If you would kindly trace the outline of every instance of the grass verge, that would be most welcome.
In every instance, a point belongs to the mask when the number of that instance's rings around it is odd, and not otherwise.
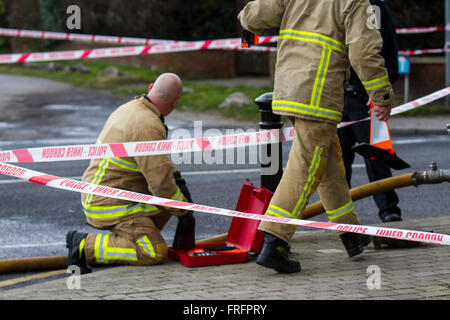
[[[124,76],[120,77],[100,78],[99,73],[114,65],[94,61],[83,61],[83,65],[90,69],[89,73],[77,72],[66,72],[63,68],[76,66],[79,61],[56,62],[57,70],[50,70],[47,63],[35,63],[33,67],[16,64],[12,65],[0,65],[0,73],[4,73],[38,77],[70,83],[77,86],[95,89],[106,89],[117,95],[132,96],[143,93],[147,90],[147,85],[161,74],[148,68],[121,66],[115,65]],[[242,107],[232,106],[221,108],[217,108],[227,97],[236,92],[242,92],[253,100],[264,93],[272,91],[272,87],[253,87],[240,85],[226,86],[207,83],[201,83],[188,79],[183,79],[184,85],[188,90],[181,98],[177,109],[182,111],[215,113],[238,120],[260,121],[260,112],[254,103]],[[402,114],[404,116],[450,115],[450,108],[441,100],[423,107],[414,109]]]
[[[131,67],[114,65],[125,76],[121,77],[101,78],[98,76],[101,71],[113,66],[109,64],[98,62],[87,61],[82,64],[91,70],[89,73],[64,71],[64,68],[76,66],[79,62],[58,62],[53,70],[48,69],[48,63],[37,63],[32,65],[34,67],[15,64],[13,65],[0,65],[0,73],[39,77],[62,82],[70,83],[77,86],[93,89],[106,89],[117,95],[132,96],[143,93],[147,90],[148,84],[156,79],[162,73],[146,68]],[[241,107],[236,107],[232,106],[221,109],[217,108],[231,94],[237,92],[242,92],[253,100],[264,93],[272,91],[272,87],[253,87],[240,85],[230,86],[226,86],[204,83],[198,83],[193,80],[183,79],[184,86],[188,89],[181,98],[177,108],[182,111],[217,113],[221,115],[239,120],[259,121],[260,117],[259,110],[254,103]]]

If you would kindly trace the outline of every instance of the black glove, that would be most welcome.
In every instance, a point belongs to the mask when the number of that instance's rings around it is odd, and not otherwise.
[[[188,201],[188,202],[193,203],[193,201],[185,180],[186,179],[182,178],[180,172],[179,173],[178,171],[173,174],[175,181],[181,192]]]
[[[192,211],[190,211],[185,215],[177,218],[179,219],[177,226],[173,243],[172,248],[175,250],[190,250],[195,248],[195,219]],[[182,178],[180,172],[175,172],[174,177],[175,181],[181,192],[188,201],[188,202],[193,203],[190,192],[187,187],[185,179]]]
[[[192,211],[188,211],[186,215],[178,217],[178,222],[172,247],[175,250],[190,250],[195,248],[195,219]]]

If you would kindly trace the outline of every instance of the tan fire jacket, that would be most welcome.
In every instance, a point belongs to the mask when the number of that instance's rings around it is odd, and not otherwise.
[[[384,64],[384,59],[380,54],[382,47],[382,39],[378,30],[372,27],[374,17],[368,0],[256,0],[248,3],[243,10],[240,19],[242,26],[249,31],[259,34],[265,29],[276,27],[280,28],[277,60],[274,85],[273,109],[275,113],[331,122],[340,122],[343,107],[344,83],[350,76],[350,64],[357,73],[370,97],[376,105],[383,106],[390,104],[393,98],[393,93]]]
[[[92,159],[81,180],[87,182],[126,190],[171,199],[184,201],[184,199],[173,177],[173,173],[178,170],[173,164],[168,155],[155,155],[138,157],[102,159]],[[98,143],[115,143],[141,141],[154,141],[167,139],[166,131],[163,123],[160,118],[161,113],[157,108],[142,96],[119,107],[111,114],[99,136]],[[172,214],[179,215],[183,212],[177,209],[162,208],[147,204],[91,195],[82,194],[82,203],[88,222],[92,225],[99,228],[114,224],[123,218],[135,214],[153,215],[162,210],[170,210]]]

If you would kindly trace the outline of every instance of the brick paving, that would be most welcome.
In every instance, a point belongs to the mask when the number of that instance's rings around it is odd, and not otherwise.
[[[329,231],[302,231],[296,233],[291,242],[293,256],[301,261],[302,272],[286,275],[258,266],[255,262],[255,257],[249,256],[249,263],[193,268],[188,268],[177,262],[169,261],[159,266],[143,267],[121,266],[94,269],[93,273],[81,276],[80,289],[68,289],[66,276],[17,288],[8,288],[0,289],[0,299],[7,300],[336,300],[397,300],[450,299],[450,248],[446,246],[422,244],[418,247],[405,249],[384,248],[376,251],[371,243],[366,249],[365,253],[352,259],[348,258],[337,235]],[[384,226],[408,229],[431,229],[435,232],[450,234],[450,216],[392,223]],[[373,275],[373,268],[378,268],[380,276],[379,288],[368,278]]]

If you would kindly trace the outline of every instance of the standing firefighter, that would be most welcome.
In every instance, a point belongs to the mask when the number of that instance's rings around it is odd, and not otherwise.
[[[195,245],[194,234],[195,222],[192,212],[127,201],[87,194],[82,194],[82,204],[88,223],[95,228],[108,230],[113,233],[89,234],[72,231],[67,234],[67,246],[69,250],[67,261],[68,265],[78,265],[83,273],[91,272],[90,266],[104,264],[151,265],[161,263],[167,256],[167,245],[160,232],[172,215],[179,216],[173,247],[189,249]],[[164,119],[175,107],[182,93],[182,83],[177,75],[168,73],[162,75],[150,86],[148,94],[140,96],[116,109],[110,116],[99,136],[98,143],[117,143],[124,142],[162,140],[167,139],[167,128],[164,123]],[[96,184],[182,201],[186,199],[191,202],[190,194],[179,172],[173,165],[168,155],[156,155],[131,158],[96,159],[91,161],[83,176],[83,181]]]
[[[274,85],[273,111],[277,114],[290,116],[296,132],[286,169],[267,211],[267,215],[300,219],[311,195],[317,190],[331,222],[351,224],[360,224],[354,208],[346,180],[339,140],[337,136],[337,124],[341,121],[345,81],[349,80],[351,63],[375,105],[374,111],[379,120],[387,120],[390,114],[393,93],[384,64],[384,60],[379,54],[382,47],[382,40],[378,30],[369,28],[366,22],[374,17],[367,13],[370,5],[368,0],[258,0],[248,3],[238,16],[243,27],[252,32],[259,34],[266,28],[280,27],[277,62]],[[262,221],[259,228],[264,234],[263,246],[256,263],[283,273],[297,272],[301,270],[300,262],[288,257],[289,249],[288,244],[297,226]],[[350,257],[361,253],[370,241],[370,236],[351,233],[341,233],[340,237]]]

